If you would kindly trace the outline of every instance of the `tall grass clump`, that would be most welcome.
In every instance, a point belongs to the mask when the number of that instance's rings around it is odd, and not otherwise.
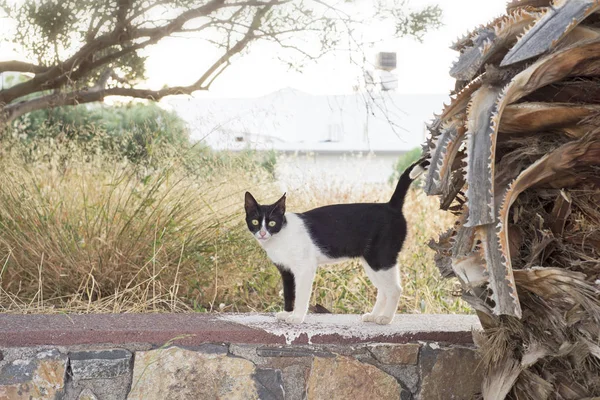
[[[70,140],[62,144],[53,139],[24,144],[15,141],[6,147],[0,159],[0,305],[5,311],[33,310],[48,311],[53,308],[82,311],[142,311],[192,309],[195,304],[210,305],[203,291],[207,281],[212,285],[214,264],[231,262],[219,250],[245,240],[239,227],[244,190],[262,182],[268,173],[251,161],[232,156],[229,161],[221,157],[210,158],[210,151],[194,148],[174,150],[165,148],[153,150],[158,157],[150,165],[134,163],[126,157],[75,145]]]

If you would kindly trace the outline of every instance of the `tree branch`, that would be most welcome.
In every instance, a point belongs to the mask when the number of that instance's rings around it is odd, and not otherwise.
[[[119,0],[118,2],[117,17],[117,21],[116,25],[115,30],[121,30],[125,28],[127,24],[126,18],[129,10],[131,6],[131,1],[129,0]]]
[[[158,90],[127,88],[118,87],[114,88],[105,88],[100,85],[107,82],[103,79],[104,82],[99,82],[95,86],[81,90],[68,93],[56,93],[24,101],[9,105],[4,108],[4,120],[10,123],[17,118],[27,113],[37,110],[69,105],[77,105],[87,103],[103,101],[106,96],[122,96],[146,99],[155,101],[169,95],[188,94],[196,90],[207,90],[202,87],[198,88],[193,86],[178,87],[174,87]],[[108,78],[107,74],[102,78]]]
[[[138,29],[131,32],[123,33],[122,29],[118,30],[116,29],[109,33],[101,36],[83,45],[74,55],[64,62],[60,63],[37,75],[32,79],[0,92],[0,103],[7,104],[20,97],[47,89],[49,81],[53,80],[59,77],[63,74],[74,70],[77,66],[89,59],[95,53],[126,40],[144,37],[163,37],[171,34],[177,29],[181,29],[185,23],[192,19],[208,15],[223,7],[225,0],[213,0],[201,6],[183,13],[168,24],[162,27],[146,29]]]
[[[42,73],[48,71],[49,67],[13,60],[14,61],[10,61],[0,62],[0,72],[11,72],[38,73]]]
[[[251,40],[255,38],[254,33],[260,26],[262,19],[266,13],[270,10],[272,6],[266,6],[256,11],[251,24],[244,37],[233,46],[225,52],[226,53],[209,68],[194,85],[201,86],[216,71],[224,64],[228,63],[231,57],[243,50]]]
[[[168,24],[154,28],[139,28],[134,30],[133,36],[137,38],[154,36],[158,34],[164,36],[168,35],[182,28],[186,22],[196,18],[206,16],[223,7],[225,3],[225,0],[212,0],[212,1],[200,7],[186,11],[181,14],[172,20]]]
[[[242,51],[254,37],[255,31],[260,27],[262,19],[272,6],[266,6],[257,10],[246,34],[208,69],[197,81],[188,86],[179,86],[155,90],[119,87],[105,88],[109,75],[113,72],[109,70],[103,73],[99,81],[92,87],[68,93],[56,93],[8,105],[4,109],[6,121],[10,122],[22,115],[36,110],[59,106],[80,104],[101,101],[108,96],[121,96],[139,98],[157,101],[166,96],[188,94],[200,90],[208,90],[214,79],[224,71],[229,64],[229,60],[235,55]]]
[[[47,83],[46,89],[56,89],[61,87],[69,81],[76,81],[82,78],[96,69],[108,64],[118,59],[123,56],[157,42],[161,38],[157,38],[153,39],[149,39],[143,42],[124,48],[119,51],[110,54],[89,63],[82,63],[78,69],[71,73],[70,71],[57,78],[52,81]]]

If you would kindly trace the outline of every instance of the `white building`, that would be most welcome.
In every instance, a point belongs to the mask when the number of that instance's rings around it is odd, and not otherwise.
[[[434,112],[439,112],[447,95],[407,95],[390,91],[373,93],[362,92],[349,95],[313,95],[292,89],[283,89],[265,96],[254,98],[174,98],[166,101],[190,126],[192,139],[203,141],[212,148],[219,150],[238,151],[246,149],[261,150],[275,150],[287,155],[278,162],[278,173],[291,178],[294,174],[304,181],[308,174],[323,178],[327,174],[337,176],[352,176],[362,181],[375,182],[385,182],[392,172],[392,166],[399,155],[420,145],[425,137],[425,123],[431,119]]]

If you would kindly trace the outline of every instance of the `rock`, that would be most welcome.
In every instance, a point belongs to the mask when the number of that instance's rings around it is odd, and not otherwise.
[[[113,350],[91,351],[82,351],[69,353],[70,364],[73,378],[74,381],[94,379],[100,379],[113,378],[127,374],[130,370],[132,354],[128,350],[115,349]]]
[[[67,364],[67,357],[55,350],[38,352],[33,359],[18,359],[3,366],[0,372],[0,399],[16,400],[25,399],[52,399],[62,392],[64,387]]]
[[[288,347],[274,347],[260,347],[256,349],[256,355],[263,357],[310,357],[314,356],[325,357],[333,357],[334,355],[325,351],[320,350],[307,347],[300,346]]]
[[[295,365],[300,365],[307,368],[311,366],[313,355],[321,354],[324,356],[334,356],[326,351],[302,349],[295,350],[293,347],[287,348],[269,347],[241,344],[243,345],[231,344],[230,349],[231,354],[248,360],[252,362],[257,366],[267,368],[283,370],[288,367]]]
[[[378,361],[385,364],[404,364],[417,365],[420,346],[419,344],[377,344],[369,346],[369,350]]]
[[[329,400],[366,399],[400,399],[400,392],[401,388],[396,379],[372,365],[362,363],[351,357],[339,356],[333,358],[314,357],[311,370],[307,385],[307,398],[313,400],[325,399]]]
[[[419,387],[419,380],[420,382],[418,366],[408,365],[387,365],[383,364],[378,367],[383,371],[397,379],[403,386],[407,388],[410,392],[414,394],[418,391]]]
[[[229,349],[230,353],[235,356],[247,359],[257,365],[262,365],[265,363],[263,358],[257,355],[257,349],[256,345],[240,344],[230,344]]]
[[[228,346],[224,345],[207,343],[208,344],[203,344],[191,350],[199,351],[200,352],[210,354],[215,354],[226,355],[228,352]]]
[[[68,380],[65,389],[65,393],[61,400],[81,400],[82,395],[90,396],[90,399],[94,399],[90,393],[96,398],[100,400],[126,400],[131,384],[131,373],[110,379],[98,379],[80,380],[76,382],[72,380]],[[83,397],[87,400],[89,397]]]
[[[364,346],[355,348],[350,351],[339,351],[335,350],[336,354],[352,356],[359,361],[371,364],[376,364],[377,362],[374,356],[369,350],[368,346]]]
[[[284,400],[284,392],[283,379],[281,370],[271,369],[257,369],[254,375],[255,380],[259,397],[262,400]]]
[[[114,378],[104,379],[88,379],[75,381],[73,380],[68,380],[65,387],[65,393],[61,400],[81,400],[82,394],[89,395],[91,392],[98,400],[125,400],[131,386],[132,376],[132,372]]]
[[[482,371],[477,369],[480,361],[474,349],[463,347],[457,347],[446,349],[440,349],[424,346],[421,353],[421,372],[422,380],[419,398],[425,400],[473,399],[476,394],[481,392],[482,376]]]
[[[98,400],[98,399],[94,393],[89,389],[84,389],[79,395],[77,399],[78,400]]]
[[[283,375],[285,396],[285,400],[302,400],[306,398],[305,394],[306,390],[306,381],[309,374],[309,368],[302,365],[293,365],[283,369]]]
[[[412,400],[413,398],[413,396],[411,392],[405,389],[401,389],[400,398],[402,400]]]
[[[136,352],[131,390],[127,399],[153,400],[174,399],[210,399],[219,398],[231,400],[240,399],[259,399],[259,393],[257,387],[266,387],[256,380],[256,370],[253,363],[247,360],[222,354],[214,354],[197,352],[176,347],[142,352]]]

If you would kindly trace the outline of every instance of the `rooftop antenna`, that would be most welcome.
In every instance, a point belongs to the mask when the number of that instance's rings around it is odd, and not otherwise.
[[[397,52],[378,52],[376,62],[376,67],[379,71],[381,90],[384,91],[395,90],[398,86],[398,79],[396,74],[392,72],[397,66]]]
[[[375,70],[366,70],[363,72],[365,85],[367,91],[372,92],[376,87],[382,91],[388,91],[398,89],[398,79],[396,74],[392,72],[397,68],[397,52],[380,52],[376,54],[374,66]]]

